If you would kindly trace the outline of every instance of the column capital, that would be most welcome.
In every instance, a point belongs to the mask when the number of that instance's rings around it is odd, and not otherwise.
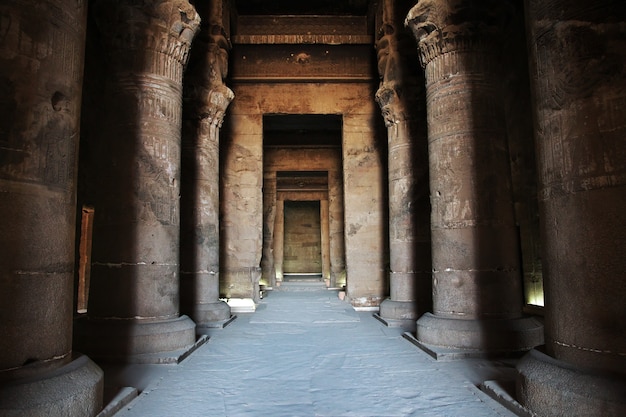
[[[190,46],[200,26],[200,18],[194,7],[186,0],[97,0],[95,4],[96,9],[94,14],[99,28],[109,48],[114,52],[127,51],[131,52],[140,51],[150,51],[169,56],[183,66],[187,63]]]
[[[451,52],[474,51],[481,50],[485,51],[496,50],[511,9],[507,1],[497,0],[489,0],[478,2],[467,0],[420,0],[409,12],[404,23],[412,32],[417,41],[420,54],[420,61],[424,67],[436,57]]]
[[[201,120],[220,128],[226,111],[235,94],[224,83],[228,70],[228,54],[231,47],[223,22],[228,17],[224,17],[224,5],[222,0],[211,0],[201,4],[198,10],[203,20],[200,31],[195,42],[187,73],[184,95],[187,112],[191,118]]]
[[[221,84],[216,86],[207,92],[206,100],[204,100],[203,104],[197,108],[197,112],[198,118],[202,120],[206,119],[209,124],[221,127],[227,108],[234,97],[233,91],[223,84]]]
[[[380,107],[387,127],[393,126],[397,123],[406,119],[407,112],[405,110],[406,104],[402,96],[402,83],[406,83],[410,72],[406,70],[401,54],[407,47],[406,36],[402,36],[401,23],[398,19],[395,2],[391,0],[383,0],[380,5],[377,18],[377,36],[376,43],[378,72],[381,82],[374,98]]]
[[[406,116],[405,107],[399,97],[395,83],[382,83],[375,95],[375,99],[381,109],[382,115],[385,121],[385,127],[391,127],[402,121],[406,120]]]

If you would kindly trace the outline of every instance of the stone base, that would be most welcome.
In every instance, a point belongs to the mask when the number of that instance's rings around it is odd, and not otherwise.
[[[103,376],[102,370],[86,356],[78,355],[74,360],[66,365],[36,377],[31,377],[6,383],[0,386],[0,415],[7,416],[33,417],[38,416],[96,416],[102,408]]]
[[[593,374],[564,362],[555,359],[536,350],[531,350],[518,364],[517,398],[519,402],[534,413],[545,417],[558,416],[582,416],[586,417],[615,416],[626,416],[626,376],[599,374]]]
[[[348,296],[348,297],[350,303],[356,311],[379,311],[381,302],[384,301],[382,297],[377,296],[361,297],[352,297]]]
[[[413,302],[394,301],[390,299],[386,299],[380,304],[379,313],[376,318],[389,327],[400,327],[409,332],[416,331],[416,325],[417,313],[416,304]]]
[[[79,319],[76,323],[75,333],[78,350],[86,353],[95,360],[122,363],[177,363],[184,354],[193,348],[196,343],[195,323],[188,317],[184,315],[174,319],[157,321],[137,320],[101,319]]]
[[[191,314],[191,317],[198,327],[225,327],[223,326],[212,325],[212,324],[231,320],[231,310],[229,305],[223,301],[219,300],[213,303],[199,304],[195,305]]]
[[[98,415],[97,417],[112,417],[138,397],[139,391],[134,387],[123,387],[119,389],[117,393],[104,408]]]
[[[405,332],[415,332],[416,328],[416,324],[415,320],[401,320],[387,319],[380,316],[378,312],[372,315],[379,321],[388,327],[397,328],[401,328]]]
[[[211,329],[223,329],[237,319],[237,315],[231,315],[228,319],[217,321],[206,322],[202,324],[196,326],[196,333],[199,335],[208,334]]]
[[[407,340],[438,361],[451,361],[465,359],[487,359],[492,358],[494,354],[486,351],[474,349],[457,349],[425,344],[416,339],[416,337],[410,332],[403,333],[403,338]],[[505,356],[502,352],[496,356]]]
[[[516,401],[515,394],[515,380],[510,380],[488,380],[481,383],[479,389],[484,392],[490,397],[499,403],[519,417],[533,417],[532,413]]]
[[[256,304],[253,299],[249,298],[230,298],[226,300],[228,304],[232,313],[254,313],[256,310]]]
[[[512,319],[470,320],[440,317],[430,313],[425,313],[417,322],[416,339],[426,345],[448,349],[453,349],[496,353],[526,351],[543,344],[543,324],[535,317],[523,317]]]

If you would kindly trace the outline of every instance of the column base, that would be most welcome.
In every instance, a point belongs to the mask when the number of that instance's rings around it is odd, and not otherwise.
[[[582,416],[586,417],[615,416],[626,416],[626,376],[599,374],[593,374],[567,363],[560,361],[533,349],[518,362],[517,399],[522,405],[538,415],[547,417],[556,416]]]
[[[416,303],[411,301],[394,301],[390,299],[386,299],[379,305],[379,313],[374,316],[388,327],[400,327],[406,331],[412,332],[416,331],[416,326],[417,312]]]
[[[190,350],[194,348],[196,341],[195,323],[188,317],[184,315],[174,319],[154,321],[142,320],[102,319],[79,319],[76,323],[75,333],[78,350],[86,353],[93,359],[105,362],[128,363],[176,363]]]
[[[38,416],[96,416],[102,408],[103,372],[97,365],[84,355],[76,355],[75,359],[61,367],[41,375],[25,378],[2,384],[0,388],[0,415],[7,416],[33,417]]]
[[[526,351],[543,344],[543,325],[536,317],[523,317],[512,319],[483,319],[471,320],[439,317],[431,313],[425,313],[417,322],[416,339],[421,343],[431,347],[440,347],[446,349],[467,350],[486,353],[500,353]]]
[[[192,319],[196,324],[196,331],[198,332],[204,328],[224,328],[234,320],[236,316],[231,315],[231,308],[226,302],[219,300],[213,303],[199,304],[195,305],[191,314]]]

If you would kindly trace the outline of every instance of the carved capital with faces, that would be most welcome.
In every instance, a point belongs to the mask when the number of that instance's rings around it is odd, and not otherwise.
[[[202,119],[206,119],[209,123],[218,127],[221,127],[227,108],[234,97],[234,93],[224,84],[220,84],[208,92],[208,96],[204,106],[199,109],[199,117]]]
[[[184,90],[184,100],[188,117],[202,121],[215,126],[221,127],[227,107],[234,98],[234,94],[224,83],[228,70],[228,55],[231,47],[223,21],[228,18],[225,14],[225,6],[223,0],[208,0],[198,4],[198,10],[203,20],[200,31],[195,41],[186,75]]]
[[[406,119],[404,106],[398,95],[397,89],[393,83],[383,83],[376,93],[375,98],[376,101],[380,107],[383,118],[384,118],[386,127],[391,127],[401,121]]]
[[[134,54],[134,66],[140,65],[136,61],[147,60],[145,52],[154,52],[168,56],[183,66],[187,63],[190,46],[199,28],[200,18],[195,9],[187,0],[96,0],[95,5],[95,16],[98,26],[111,53],[115,54],[125,50]],[[151,64],[145,61],[146,66]]]
[[[424,67],[434,58],[446,53],[456,51],[474,51],[481,50],[488,51],[498,48],[503,30],[510,15],[511,5],[505,0],[486,0],[482,1],[466,0],[421,0],[410,10],[405,21],[406,26],[410,28],[418,42],[421,63]]]

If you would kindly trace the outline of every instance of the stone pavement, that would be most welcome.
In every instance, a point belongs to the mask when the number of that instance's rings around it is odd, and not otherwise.
[[[482,380],[509,377],[514,370],[509,363],[472,359],[450,362],[438,362],[403,338],[401,329],[385,327],[368,312],[357,312],[346,302],[339,300],[336,291],[320,289],[305,291],[271,291],[264,297],[255,314],[242,314],[226,328],[212,330],[209,341],[178,365],[137,366],[135,375],[131,368],[126,368],[126,379],[145,384],[140,395],[117,413],[118,417],[145,416],[269,416],[273,417],[322,416],[434,416],[515,416],[476,387]]]

